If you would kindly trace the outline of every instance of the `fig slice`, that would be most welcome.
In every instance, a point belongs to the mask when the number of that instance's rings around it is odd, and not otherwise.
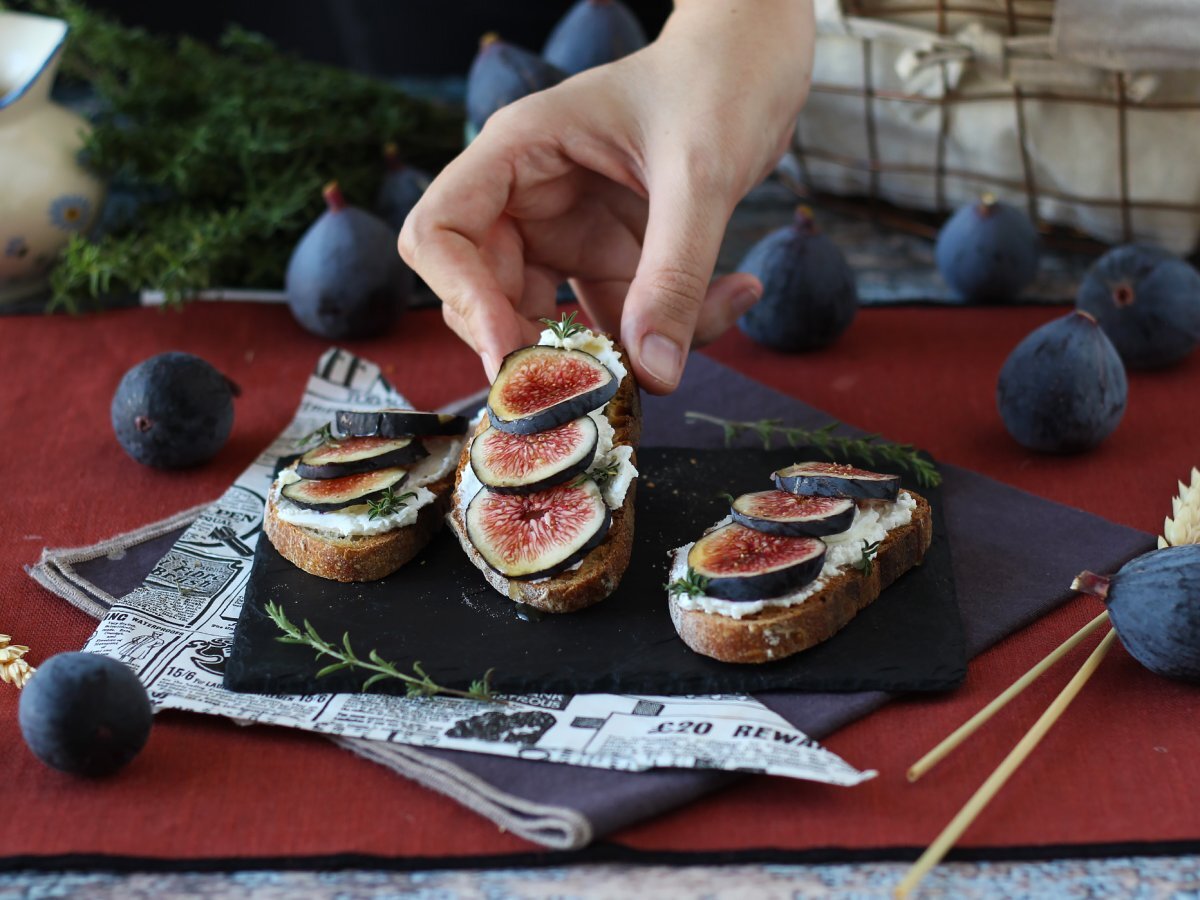
[[[466,433],[468,421],[464,416],[444,414],[396,408],[372,410],[338,410],[335,415],[336,428],[340,434],[352,436],[395,438],[408,435],[420,436],[431,435],[458,435]]]
[[[331,479],[305,479],[285,485],[281,490],[282,496],[299,506],[323,512],[334,511],[358,504],[363,504],[376,499],[389,489],[394,489],[402,485],[408,475],[407,469],[399,468],[388,468]]]
[[[303,479],[330,479],[414,463],[429,454],[422,444],[410,437],[391,439],[372,437],[352,437],[328,442],[303,454],[297,464],[296,471]]]
[[[491,568],[510,579],[522,580],[554,575],[569,568],[602,542],[610,526],[611,514],[596,483],[590,479],[579,480],[530,494],[505,494],[483,489],[471,500],[466,513],[467,534],[473,545]]]
[[[731,505],[731,515],[735,521],[745,526],[767,534],[796,537],[819,537],[838,533],[850,528],[856,509],[853,499],[843,498],[799,496],[785,491],[768,490],[744,494],[736,498]]]
[[[584,416],[548,430],[529,434],[512,434],[489,427],[477,436],[472,443],[470,453],[471,466],[481,483],[499,493],[532,493],[560,484],[587,470],[595,459],[599,436],[598,428],[591,416]]]
[[[618,389],[618,380],[597,358],[583,351],[536,345],[517,350],[505,357],[488,397],[488,411],[491,425],[502,432],[526,434],[550,429],[585,415],[609,402]]]
[[[772,475],[776,488],[796,495],[810,496],[838,497],[868,500],[896,500],[900,484],[899,476],[872,472],[845,464],[820,461],[812,461],[795,464],[777,471]]]
[[[690,568],[708,580],[705,592],[709,596],[738,601],[769,599],[793,592],[812,582],[819,575],[824,563],[826,545],[821,540],[811,537],[792,537],[767,534],[734,522],[715,529],[698,540],[689,551],[687,560]]]

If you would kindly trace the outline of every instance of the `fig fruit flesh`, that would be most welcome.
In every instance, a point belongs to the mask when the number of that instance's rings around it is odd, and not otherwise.
[[[400,231],[408,215],[419,201],[431,182],[431,178],[426,172],[406,164],[400,158],[395,144],[388,144],[385,150],[386,172],[376,199],[376,209],[381,217],[396,233]]]
[[[418,436],[449,436],[465,434],[469,421],[461,415],[436,413],[394,408],[371,410],[338,410],[335,415],[335,422],[338,432],[343,435],[359,437],[369,437],[398,438],[411,435]]]
[[[481,39],[479,49],[468,72],[466,90],[468,141],[482,128],[489,117],[497,110],[521,98],[559,83],[566,76],[563,72],[533,53],[502,40],[496,34],[487,34]]]
[[[772,477],[777,489],[801,496],[847,498],[866,500],[896,500],[900,485],[900,476],[872,472],[846,464],[821,461],[812,461],[794,464],[774,472]]]
[[[504,493],[532,493],[560,484],[586,471],[594,461],[599,440],[598,428],[590,416],[584,416],[554,428],[529,434],[511,434],[489,427],[475,437],[470,449],[470,464],[476,476],[482,484],[494,491]]]
[[[543,49],[543,59],[569,75],[616,60],[647,45],[647,37],[639,21],[626,5],[618,0],[578,0],[556,24]]]
[[[346,204],[336,181],[324,189],[327,210],[311,225],[294,248],[286,271],[286,293],[292,314],[305,329],[321,337],[336,340],[363,338],[385,334],[408,304],[414,276],[397,254],[395,230],[374,215]]]
[[[939,232],[935,249],[935,260],[943,278],[961,300],[973,303],[1001,303],[1013,300],[1036,277],[1040,252],[1040,240],[1035,226],[1024,211],[997,200],[993,195],[984,194],[980,201],[962,206],[948,219]]]
[[[1096,447],[1114,431],[1123,416],[1127,398],[1127,380],[1122,362],[1111,342],[1089,314],[1077,311],[1039,327],[1019,343],[1006,360],[1000,372],[997,389],[997,405],[1001,418],[1012,437],[1026,449],[1054,453],[1076,453]]]
[[[146,744],[152,724],[152,706],[145,688],[130,669],[115,659],[91,653],[71,652],[54,655],[39,667],[21,693],[18,710],[19,727],[26,744],[38,759],[50,767],[73,774],[94,777],[112,774],[132,761]]]
[[[111,423],[119,443],[132,458],[143,464],[164,469],[186,468],[208,461],[223,447],[231,431],[234,417],[233,399],[241,392],[236,385],[203,359],[188,353],[170,352],[154,356],[138,364],[125,373],[114,395],[110,409]]]
[[[841,251],[832,240],[816,229],[810,210],[802,206],[796,213],[793,223],[769,234],[750,249],[737,269],[754,275],[763,283],[763,292],[759,301],[738,319],[739,328],[750,338],[769,347],[786,352],[811,351],[829,346],[850,326],[858,310],[858,296],[853,272]]]
[[[1157,247],[1143,244],[1132,244],[1111,249],[1093,265],[1078,290],[1075,308],[1093,315],[1127,366],[1140,369],[1170,366],[1181,361],[1190,354],[1200,340],[1200,273],[1186,262]]]
[[[736,498],[731,505],[731,514],[735,522],[768,534],[796,537],[808,536],[817,537],[839,533],[850,527],[856,511],[855,503],[852,499],[826,497],[800,496],[781,490],[770,490],[744,494]]]
[[[375,471],[381,469],[409,465],[429,455],[424,446],[412,437],[390,439],[374,437],[350,437],[326,443],[303,454],[296,465],[296,472],[303,479],[329,479]]]
[[[536,345],[516,350],[505,357],[489,392],[487,408],[491,425],[499,430],[515,434],[527,434],[552,428],[583,416],[607,403],[615,395],[619,385],[612,372],[595,357],[583,351]]]
[[[748,601],[774,598],[796,591],[810,583],[819,575],[824,563],[826,545],[817,538],[780,536],[765,533],[734,522],[717,528],[700,538],[688,551],[688,567],[708,580],[704,592],[710,596],[731,600]]]
[[[1127,563],[1111,576],[1101,576],[1085,571],[1074,581],[1073,589],[1095,596],[1107,605],[1110,618],[1119,638],[1131,655],[1152,672],[1166,677],[1200,683],[1200,545],[1188,544],[1150,551]]]
[[[323,512],[330,512],[365,503],[381,498],[387,491],[401,487],[409,475],[406,469],[396,467],[334,478],[318,479],[304,479],[284,485],[281,489],[281,495],[302,508]]]

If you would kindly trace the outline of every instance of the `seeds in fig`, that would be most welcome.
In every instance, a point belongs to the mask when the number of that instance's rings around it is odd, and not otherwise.
[[[997,407],[1008,431],[1019,444],[1034,451],[1061,453],[1081,452],[1095,447],[1111,434],[1120,422],[1126,406],[1127,382],[1123,364],[1111,342],[1089,314],[1077,311],[1039,327],[1019,343],[1002,366],[997,387]]]
[[[1157,247],[1143,244],[1132,244],[1111,249],[1093,265],[1078,290],[1075,308],[1093,315],[1127,366],[1139,369],[1170,366],[1181,361],[1190,354],[1200,339],[1200,273],[1186,262]]]
[[[800,496],[782,490],[771,490],[744,494],[736,498],[731,505],[731,514],[735,522],[768,534],[797,537],[804,536],[818,537],[839,533],[850,527],[856,511],[854,500],[844,498]]]
[[[402,468],[388,468],[375,471],[335,478],[321,479],[304,479],[284,485],[281,490],[281,495],[298,506],[322,512],[330,512],[369,502],[383,496],[387,491],[399,488],[408,477],[408,471]]]
[[[428,436],[459,435],[465,433],[469,421],[463,416],[394,408],[371,410],[338,410],[334,416],[338,433],[349,436],[395,438],[412,435],[417,436]]]
[[[772,478],[778,490],[801,496],[836,497],[869,500],[895,500],[898,495],[900,484],[899,476],[873,472],[845,464],[820,461],[795,463],[773,473]]]
[[[973,303],[999,303],[1013,300],[1036,277],[1040,250],[1040,240],[1033,222],[1025,212],[1011,205],[997,201],[993,195],[984,194],[980,201],[962,206],[950,217],[939,232],[935,250],[937,266],[946,282],[962,300]]]
[[[372,437],[339,438],[302,454],[295,471],[304,479],[328,479],[375,471],[379,469],[410,465],[428,455],[424,446],[418,441],[410,437],[391,439]]]
[[[324,192],[328,209],[311,225],[294,248],[286,273],[286,292],[290,309],[299,323],[307,330],[323,338],[338,340],[371,337],[387,332],[407,305],[412,291],[412,274],[396,252],[396,231],[369,212],[347,205],[336,183],[329,184]]]
[[[734,522],[713,530],[698,540],[689,551],[687,561],[690,568],[699,575],[708,579],[704,593],[717,598],[745,601],[774,598],[801,589],[816,578],[823,566],[827,546],[818,538],[771,535]]]
[[[1200,545],[1188,544],[1151,551],[1127,563],[1111,576],[1101,576],[1085,571],[1073,582],[1072,589],[1098,597],[1107,605],[1110,618],[1122,643],[1134,658],[1151,671],[1170,678],[1200,683]]]
[[[517,350],[505,357],[489,393],[488,408],[490,423],[497,429],[517,435],[546,430],[583,416],[607,403],[617,393],[618,381],[597,358],[583,351],[536,345]]]
[[[386,172],[376,199],[376,208],[381,219],[398,233],[402,227],[407,216],[419,201],[430,184],[431,178],[427,173],[404,163],[400,158],[395,144],[388,144],[385,149]]]
[[[466,513],[467,534],[472,544],[492,569],[511,579],[520,580],[551,576],[570,568],[604,540],[611,522],[611,514],[596,483],[590,479],[581,479],[531,494],[505,494],[483,489],[470,501]]]
[[[644,47],[647,42],[646,35],[638,19],[621,0],[578,0],[556,24],[543,49],[543,58],[567,74],[576,74],[589,68],[611,62]]]
[[[768,235],[751,248],[737,269],[754,275],[763,283],[763,293],[759,301],[738,319],[739,328],[753,340],[775,349],[790,352],[816,350],[830,345],[850,326],[857,312],[858,296],[853,272],[841,251],[827,236],[817,231],[810,210],[802,206],[797,212],[793,223]]]
[[[496,110],[528,95],[559,83],[565,77],[564,73],[535,54],[502,40],[496,34],[485,34],[481,40],[478,52],[468,72],[466,90],[467,134],[468,144]]]
[[[564,482],[586,471],[594,461],[598,444],[598,429],[591,416],[584,416],[554,428],[529,434],[511,434],[489,427],[475,437],[470,450],[470,460],[473,471],[480,482],[494,491],[505,493],[529,493],[542,490]]]

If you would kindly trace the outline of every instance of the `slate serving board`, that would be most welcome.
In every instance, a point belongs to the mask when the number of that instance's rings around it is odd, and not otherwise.
[[[444,530],[418,557],[392,576],[373,583],[341,584],[309,575],[282,558],[265,538],[259,541],[225,676],[225,686],[235,691],[308,694],[359,690],[365,675],[345,670],[317,680],[313,650],[275,641],[280,632],[262,609],[270,600],[281,604],[292,622],[310,621],[321,636],[336,643],[346,631],[360,658],[373,649],[406,672],[416,660],[442,685],[462,688],[493,667],[493,687],[502,692],[705,694],[776,690],[838,692],[871,690],[940,691],[956,688],[965,676],[966,659],[939,491],[921,488],[934,510],[934,538],[924,564],[908,572],[830,641],[789,658],[760,665],[723,664],[691,652],[678,637],[667,614],[668,551],[693,540],[728,511],[720,492],[738,493],[769,487],[769,473],[798,459],[822,457],[795,450],[648,448],[639,450],[635,545],[630,565],[617,591],[602,603],[573,615],[541,615],[494,592],[465,558],[453,535]],[[403,685],[383,681],[372,690],[403,691]]]

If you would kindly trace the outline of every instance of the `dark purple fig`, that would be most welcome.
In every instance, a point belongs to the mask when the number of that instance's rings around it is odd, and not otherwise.
[[[326,479],[305,479],[284,485],[281,490],[282,496],[298,506],[323,512],[335,511],[351,506],[369,503],[402,486],[408,475],[405,468],[388,468],[371,472]]]
[[[373,436],[395,438],[411,435],[420,436],[435,435],[440,436],[465,434],[469,422],[464,416],[394,408],[371,410],[340,410],[336,412],[335,421],[338,432],[344,435],[367,437]]]
[[[1149,245],[1135,244],[1111,249],[1093,265],[1078,290],[1075,308],[1093,315],[1127,366],[1138,368],[1162,367],[1178,363],[1190,354],[1200,339],[1200,274],[1191,265],[1160,248]]]
[[[376,208],[381,218],[398,233],[408,215],[420,199],[432,180],[428,174],[401,161],[395,144],[388,144],[385,150],[385,159],[387,170],[376,199]]]
[[[773,473],[772,478],[778,490],[802,496],[836,497],[869,500],[896,500],[900,485],[900,476],[872,472],[845,464],[820,461],[796,463]]]
[[[755,275],[763,284],[763,293],[759,301],[738,319],[739,328],[750,338],[771,348],[789,352],[814,350],[829,346],[850,326],[857,312],[858,296],[853,272],[841,251],[828,237],[816,230],[810,209],[802,207],[797,210],[793,223],[768,235],[751,248],[737,270]]]
[[[203,359],[188,353],[170,352],[154,356],[138,364],[125,373],[114,395],[110,410],[111,422],[119,443],[132,458],[146,465],[168,469],[189,467],[208,461],[223,447],[230,433],[234,417],[233,399],[241,392],[236,385]]]
[[[328,208],[304,234],[291,254],[286,275],[286,291],[292,314],[305,329],[321,337],[336,340],[371,337],[385,333],[408,304],[412,288],[412,273],[399,257],[396,246],[396,231],[383,221],[361,209],[347,205],[335,181],[323,190]]]
[[[554,428],[530,434],[511,434],[489,427],[475,437],[470,450],[470,460],[473,471],[480,482],[494,491],[504,493],[532,493],[560,484],[586,471],[595,459],[598,442],[598,428],[591,417],[584,416]]]
[[[1019,343],[1005,361],[998,380],[997,406],[1008,432],[1024,447],[1041,452],[1069,453],[1091,449],[1103,441],[1118,426],[1126,407],[1127,381],[1123,365],[1113,345],[1089,314],[1077,311],[1039,327]]]
[[[687,561],[690,569],[707,580],[704,590],[707,595],[724,599],[746,601],[774,598],[799,590],[814,580],[822,570],[827,546],[818,538],[771,535],[734,522],[718,528],[701,537],[689,551]]]
[[[646,34],[636,16],[619,0],[578,0],[554,27],[543,50],[544,59],[567,74],[576,74],[589,68],[611,62],[642,48],[647,44]]]
[[[946,282],[962,300],[973,303],[999,303],[1013,300],[1036,277],[1040,250],[1040,239],[1033,223],[1024,211],[999,201],[991,194],[984,194],[979,202],[960,207],[939,230],[935,251],[937,266]]]
[[[18,711],[19,726],[25,742],[37,758],[50,767],[73,774],[95,777],[111,774],[128,764],[141,750],[147,741],[152,724],[152,707],[146,690],[133,672],[117,660],[92,653],[70,652],[52,656],[38,668],[21,693]]]
[[[579,480],[530,494],[505,494],[483,489],[469,503],[466,514],[467,534],[472,544],[491,568],[510,579],[520,580],[551,576],[570,568],[605,539],[611,520],[611,514],[596,483],[590,479]]]
[[[1101,576],[1085,571],[1073,582],[1072,589],[1098,597],[1107,605],[1110,618],[1122,643],[1134,658],[1155,674],[1200,683],[1200,545],[1188,544],[1151,551],[1127,563],[1111,576]]]
[[[582,351],[536,345],[517,350],[505,357],[489,393],[488,412],[492,426],[507,433],[524,434],[546,430],[583,416],[607,403],[616,393],[619,381],[595,356]]]
[[[533,53],[501,40],[497,35],[490,33],[481,38],[479,50],[468,72],[466,90],[467,138],[469,143],[495,111],[523,97],[559,83],[566,76],[563,72]]]
[[[339,438],[308,451],[301,456],[296,466],[296,472],[304,479],[328,479],[370,472],[386,468],[409,465],[428,455],[423,445],[413,437],[389,439],[374,437],[357,437]]]
[[[781,490],[770,490],[743,494],[731,503],[731,515],[735,521],[747,527],[769,534],[796,537],[818,537],[840,533],[850,527],[856,511],[854,500],[844,498],[800,496]]]

